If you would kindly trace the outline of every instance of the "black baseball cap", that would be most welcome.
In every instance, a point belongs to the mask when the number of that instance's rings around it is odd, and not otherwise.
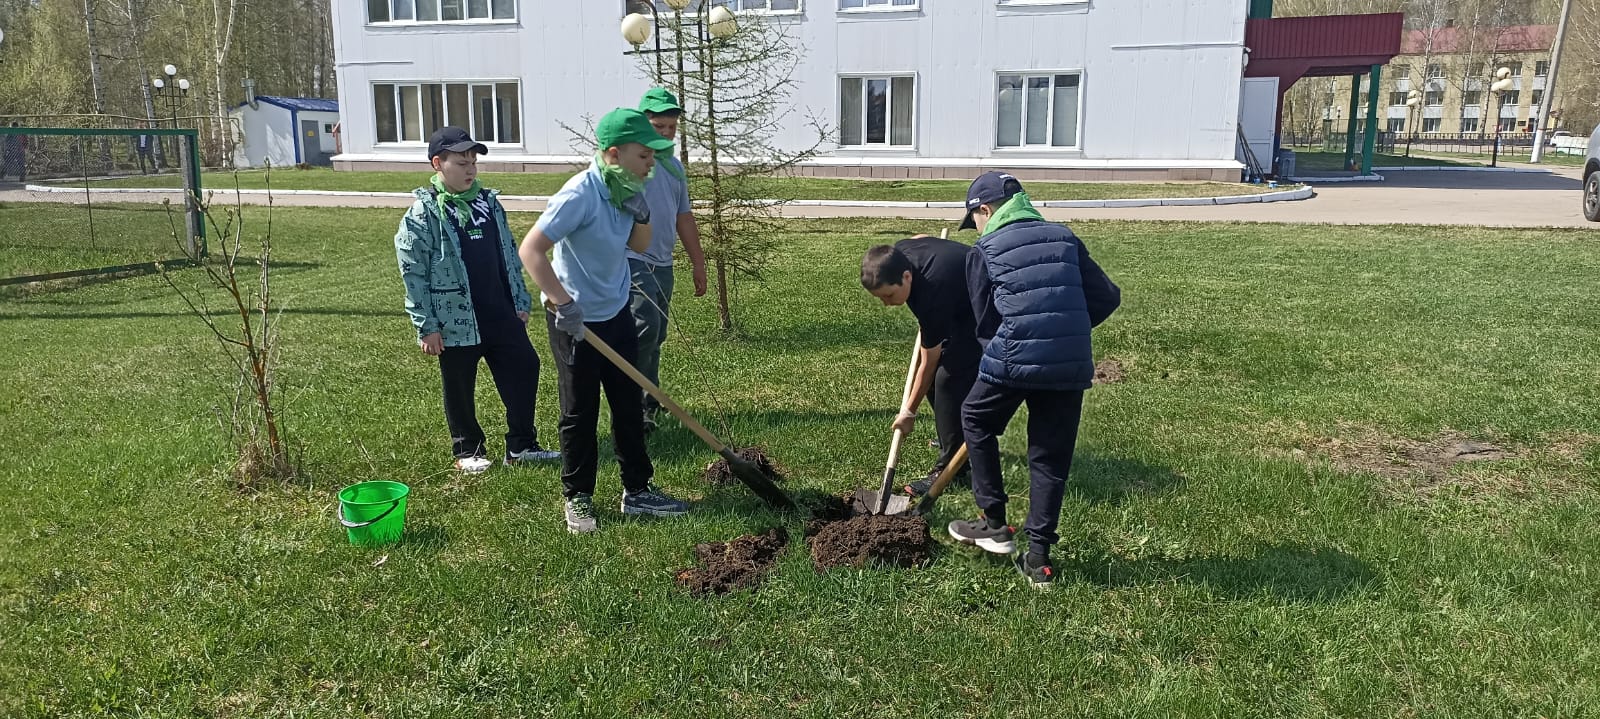
[[[967,211],[959,229],[977,229],[973,218],[973,211],[984,204],[999,204],[1012,197],[1023,189],[1019,181],[1012,175],[992,170],[981,175],[972,182],[967,193],[966,204]]]
[[[474,141],[464,129],[451,126],[446,126],[434,132],[429,140],[429,161],[445,151],[461,153],[472,151],[480,155],[488,154],[488,149],[484,144]]]

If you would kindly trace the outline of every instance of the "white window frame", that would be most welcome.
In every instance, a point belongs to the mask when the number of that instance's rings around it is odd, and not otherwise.
[[[753,0],[767,3],[766,8],[752,8],[732,7],[728,8],[739,15],[758,16],[774,16],[781,17],[802,15],[805,9],[805,0],[797,0],[796,8],[775,10],[770,9],[771,0]],[[641,2],[656,5],[656,11],[664,16],[672,14],[672,9],[662,0],[623,0],[623,14],[644,10],[639,6]],[[739,5],[746,0],[701,0],[701,4],[697,6],[695,0],[691,0],[690,7],[682,11],[685,17],[695,17],[701,14],[700,8],[707,1],[720,6]]]
[[[917,106],[921,92],[920,79],[915,71],[864,73],[838,73],[835,85],[837,93],[835,102],[840,102],[842,97],[842,82],[847,79],[862,79],[862,115],[860,119],[862,141],[858,144],[844,145],[841,131],[839,148],[854,151],[913,152],[918,148],[919,132],[919,115]],[[888,103],[885,108],[885,143],[871,143],[867,141],[866,113],[867,103],[867,81],[876,79],[885,80],[888,84]],[[910,128],[911,132],[910,144],[897,145],[892,143],[895,100],[892,81],[897,78],[908,78],[912,80],[912,108]],[[841,129],[844,122],[844,108],[840,106],[838,112]]]
[[[1086,104],[1086,72],[1081,68],[1054,70],[1001,70],[993,74],[991,84],[991,107],[995,110],[991,116],[994,120],[991,135],[991,145],[996,152],[1081,152],[1083,148],[1084,123]],[[1049,136],[1045,145],[1026,143],[1027,111],[1026,94],[1023,98],[1021,122],[1021,144],[1014,146],[1000,146],[999,141],[999,77],[1009,75],[1017,75],[1023,78],[1024,91],[1029,77],[1047,77],[1051,79],[1052,90],[1046,124],[1049,133],[1053,134],[1055,113],[1054,96],[1054,78],[1059,75],[1076,75],[1078,79],[1078,103],[1075,129],[1076,137],[1073,145],[1063,146],[1048,144]]]
[[[471,0],[462,0],[464,17],[460,20],[417,20],[416,4],[430,2],[439,7],[439,15],[442,19],[442,8],[443,0],[390,0],[390,19],[383,21],[372,21],[367,8],[363,5],[361,11],[366,18],[366,25],[380,27],[428,26],[443,25],[451,26],[462,25],[509,25],[518,24],[520,17],[520,6],[524,0],[513,0],[512,4],[513,18],[493,18],[493,0],[488,0],[490,13],[490,18],[471,18],[466,16],[470,10]],[[395,20],[393,7],[395,2],[410,2],[412,6],[412,19]]]
[[[837,13],[843,14],[903,13],[912,12],[917,12],[921,10],[922,0],[913,0],[911,5],[893,5],[894,0],[863,0],[863,7],[844,7],[844,0],[836,0]]]
[[[1423,134],[1436,134],[1442,131],[1442,118],[1435,117],[1433,118],[1422,118],[1420,130]],[[1434,124],[1434,128],[1430,130],[1427,125],[1431,122]]]
[[[378,139],[377,117],[374,113],[374,146],[379,147],[424,147],[428,144],[426,135],[419,140],[400,139],[404,133],[401,109],[402,87],[417,87],[417,105],[414,109],[421,123],[423,102],[423,85],[442,85],[441,97],[444,113],[443,124],[463,127],[471,134],[476,126],[477,114],[476,104],[472,100],[472,86],[491,86],[491,101],[498,107],[498,86],[502,84],[515,84],[517,88],[517,133],[519,138],[525,138],[525,130],[520,125],[524,117],[522,101],[524,97],[520,78],[486,79],[464,80],[448,80],[441,79],[373,80],[369,83],[376,107],[377,85],[393,85],[393,104],[396,122],[396,140],[389,141]],[[467,87],[468,97],[468,117],[465,125],[453,123],[449,111],[449,85],[463,85]],[[490,148],[522,148],[522,139],[516,142],[486,141],[473,138]],[[419,124],[419,129],[425,130],[425,124]]]
[[[1461,132],[1464,133],[1480,132],[1482,128],[1481,118],[1471,118],[1463,117],[1461,120]],[[1468,121],[1471,121],[1478,124],[1469,130],[1466,126]]]

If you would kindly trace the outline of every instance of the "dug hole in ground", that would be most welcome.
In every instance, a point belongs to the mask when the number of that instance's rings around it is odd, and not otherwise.
[[[933,543],[926,520],[919,516],[897,515],[874,515],[845,497],[827,496],[808,508],[810,517],[804,525],[804,538],[809,547],[814,568],[821,572],[837,567],[899,566],[912,567],[925,565],[932,556]],[[676,572],[676,582],[696,596],[717,595],[759,585],[790,543],[789,532],[781,526],[760,534],[744,535],[728,541],[700,543],[693,547],[696,565]],[[778,469],[760,448],[739,449],[739,456],[758,465],[774,482],[784,479]],[[736,481],[723,459],[706,468],[705,479],[714,484],[726,484]]]

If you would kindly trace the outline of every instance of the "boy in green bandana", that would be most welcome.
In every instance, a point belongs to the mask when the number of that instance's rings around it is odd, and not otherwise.
[[[538,443],[534,420],[540,362],[525,330],[532,304],[512,242],[512,235],[496,191],[482,188],[476,179],[476,159],[488,150],[458,127],[444,127],[430,137],[429,158],[436,172],[428,186],[415,191],[416,201],[404,217],[394,240],[406,294],[406,305],[424,354],[440,358],[446,421],[452,436],[456,470],[471,473],[486,471],[493,463],[487,456],[484,433],[476,418],[474,398],[479,360],[486,360],[506,410],[505,463],[557,459],[559,454],[544,450]]]
[[[670,154],[673,142],[659,135],[641,110],[619,108],[603,116],[596,127],[597,153],[591,167],[573,177],[550,200],[544,213],[523,241],[518,254],[553,312],[546,315],[551,347],[557,364],[566,523],[572,533],[592,532],[598,527],[593,504],[598,458],[597,427],[602,387],[611,411],[613,442],[625,491],[619,507],[625,515],[679,516],[687,512],[689,504],[671,497],[653,484],[653,470],[645,445],[641,390],[630,378],[582,340],[591,332],[631,363],[637,359],[638,333],[629,306],[631,281],[626,252],[647,250],[652,237],[645,185],[655,170],[656,152]]]
[[[704,296],[708,290],[705,259],[682,164],[670,154],[657,155],[657,171],[646,185],[645,194],[652,209],[652,242],[645,251],[627,253],[633,283],[630,308],[634,316],[639,335],[638,370],[659,385],[660,350],[667,336],[668,318],[674,286],[674,250],[680,240],[690,265],[695,297]],[[646,92],[639,105],[659,134],[670,140],[675,138],[683,111],[676,97],[665,88],[655,87]],[[653,397],[645,396],[643,409],[646,432],[655,430],[659,406]]]

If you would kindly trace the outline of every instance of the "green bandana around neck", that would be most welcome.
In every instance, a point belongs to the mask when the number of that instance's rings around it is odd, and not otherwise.
[[[440,174],[436,173],[431,180],[431,185],[436,192],[437,208],[441,221],[447,220],[446,205],[450,204],[455,206],[459,216],[463,221],[467,221],[471,216],[469,201],[475,198],[482,190],[481,185],[476,178],[468,189],[459,193],[450,192],[446,187]]]
[[[654,175],[654,169],[643,179],[639,178],[619,165],[611,165],[604,162],[603,152],[597,152],[594,157],[595,164],[610,194],[610,203],[620,210],[625,201],[644,191],[645,183]]]
[[[1043,217],[1033,206],[1030,197],[1024,192],[1017,192],[996,211],[986,225],[983,235],[988,235],[1009,224],[1025,220],[1031,220],[1044,221]]]

